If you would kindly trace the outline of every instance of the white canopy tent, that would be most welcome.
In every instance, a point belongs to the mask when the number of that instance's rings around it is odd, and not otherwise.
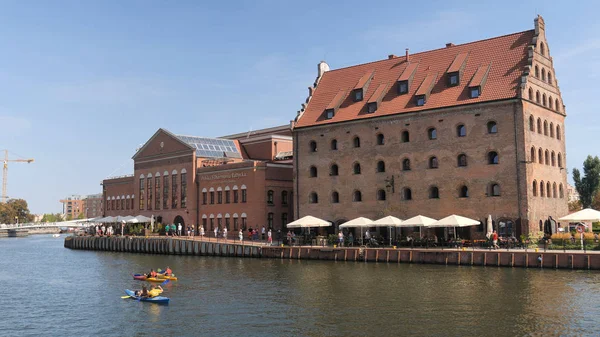
[[[361,230],[361,246],[363,243],[363,237],[362,233],[364,228],[374,227],[374,221],[364,217],[359,217],[344,223],[339,226],[339,228],[360,228]]]
[[[306,216],[304,217],[296,220],[292,222],[287,224],[287,228],[301,228],[322,227],[327,227],[332,225],[330,222],[322,219],[311,216]]]
[[[421,227],[424,227],[432,224],[436,222],[437,220],[427,217],[421,215],[417,215],[417,216],[411,218],[403,221],[402,224],[403,227],[420,227],[419,230],[420,237],[422,236],[421,229]]]
[[[132,218],[126,221],[128,223],[149,223],[151,222],[151,218],[146,217],[142,215],[138,215],[138,216]]]
[[[596,222],[600,221],[600,211],[589,208],[582,210],[565,216],[558,219],[559,221],[578,222],[584,221],[591,222]]]
[[[393,216],[387,216],[385,217],[377,220],[372,223],[376,227],[389,227],[390,234],[389,237],[389,242],[390,246],[392,245],[391,240],[392,242],[391,233],[391,228],[401,227],[402,221],[402,220]]]
[[[450,227],[454,228],[454,238],[457,239],[456,227],[465,227],[479,225],[480,221],[456,215],[451,215],[438,221],[427,226],[428,227]]]

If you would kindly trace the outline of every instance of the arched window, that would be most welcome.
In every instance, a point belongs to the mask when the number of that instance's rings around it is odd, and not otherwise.
[[[429,198],[432,199],[439,199],[439,191],[438,187],[435,186],[431,186],[429,189]]]
[[[542,125],[541,118],[538,118],[537,121],[537,131],[540,135],[542,132]]]
[[[489,121],[487,124],[487,129],[489,134],[494,134],[498,132],[497,125],[498,124],[494,121]]]
[[[564,194],[563,187],[562,183],[560,183],[559,188],[559,196],[560,198],[564,198]]]
[[[545,55],[545,46],[543,42],[540,42],[540,51],[541,55]]]
[[[377,134],[377,145],[384,145],[385,139],[384,140],[384,135],[380,133],[381,134]]]
[[[552,193],[553,198],[557,198],[557,186],[555,182],[554,181],[552,188],[552,189],[553,195]]]
[[[553,100],[552,96],[549,96],[548,101],[548,105],[549,109],[553,110]]]
[[[488,164],[490,164],[494,165],[499,163],[499,157],[497,152],[493,151],[492,151],[488,153]]]
[[[544,120],[543,127],[543,134],[546,136],[548,136],[548,124],[546,120]]]
[[[545,92],[542,96],[542,104],[543,106],[547,106],[547,98]]]
[[[543,222],[541,219],[539,222],[539,231],[542,232],[543,230]]]
[[[557,163],[559,168],[560,168],[564,167],[562,165],[562,154],[560,153],[558,153],[557,158]]]
[[[530,131],[535,131],[534,118],[532,115],[529,118],[529,125]]]
[[[543,151],[540,147],[538,150],[538,161],[541,165],[542,164],[544,163],[543,156]]]
[[[318,203],[318,197],[317,193],[313,192],[311,192],[309,196],[309,203],[314,204]]]
[[[317,168],[315,166],[311,166],[310,169],[310,177],[317,177]]]
[[[429,159],[429,167],[430,169],[434,169],[438,168],[438,161],[437,157],[434,156]]]
[[[331,197],[331,203],[339,203],[339,193],[337,191],[333,191],[335,192],[332,192]]]
[[[551,187],[550,182],[547,182],[546,185],[546,195],[549,199],[551,196]]]
[[[382,201],[386,200],[386,191],[382,189],[379,189],[377,192],[377,200]]]
[[[405,158],[402,163],[402,169],[405,171],[411,170],[410,163],[410,159],[406,158]]]
[[[457,158],[458,166],[461,167],[466,167],[467,165],[467,158],[466,154],[459,154]]]
[[[406,143],[410,141],[409,131],[405,131],[407,130],[403,131],[401,135],[401,139],[403,143]]]
[[[545,186],[544,181],[541,181],[539,187],[540,185],[540,197],[545,197]]]
[[[493,196],[500,196],[500,187],[497,183],[493,183],[491,184],[490,185],[490,195]]]
[[[288,191],[282,191],[281,193],[282,205],[287,205],[288,203]],[[226,202],[229,203],[229,201]],[[229,193],[228,191],[227,193]]]
[[[542,76],[542,78],[541,76],[542,81],[546,81],[546,72],[544,68],[542,68],[542,73],[541,71]]]
[[[530,159],[532,163],[535,163],[536,161],[536,156],[535,147],[532,146],[531,148]]]
[[[555,109],[556,111],[560,111],[561,110],[559,104],[559,100],[557,99],[559,98],[555,99]]]
[[[553,150],[551,153],[551,164],[552,166],[556,166],[555,157],[555,153]]]
[[[540,92],[538,91],[536,91],[536,103],[539,103],[537,104],[541,103],[541,99]]]
[[[271,205],[274,204],[274,192],[273,190],[269,190],[267,194],[267,203]]]
[[[359,163],[354,163],[353,168],[353,173],[356,174],[361,174],[361,167]]]
[[[353,145],[355,148],[359,148],[360,146],[360,138],[357,136],[356,135],[353,139]]]
[[[537,196],[537,182],[535,179],[532,184],[532,186],[533,196]]]
[[[548,71],[547,78],[548,83],[551,85],[553,84],[552,77],[552,75],[550,71]]]
[[[549,126],[549,131],[551,139],[552,138],[554,138],[554,124],[551,122]]]
[[[529,95],[529,100],[532,101],[533,101],[534,97],[533,96],[533,89],[530,87],[528,91]]]
[[[357,190],[353,192],[353,202],[361,202],[362,200],[362,196],[361,192]]]
[[[380,172],[385,172],[385,165],[384,161],[378,161],[377,164],[377,172],[382,173]]]
[[[316,141],[310,141],[309,145],[310,151],[311,152],[317,152],[317,145]]]
[[[403,201],[404,200],[412,200],[412,192],[410,188],[404,188],[402,192]]]
[[[466,127],[462,124],[461,124],[457,126],[457,136],[460,137],[465,137],[466,135]]]
[[[338,148],[337,140],[336,139],[332,139],[331,142],[331,147],[330,145],[331,150],[337,150]]]
[[[459,192],[459,197],[462,198],[467,198],[469,196],[468,193],[468,187],[464,185],[460,187]]]
[[[535,69],[535,75],[533,75],[537,78],[539,78],[539,68],[536,64]]]
[[[556,128],[556,138],[559,140],[561,140],[561,129],[559,125],[557,125]]]
[[[330,176],[338,176],[339,174],[339,169],[337,164],[333,164],[332,166],[331,164],[330,171]]]
[[[437,132],[435,128],[429,128],[428,131],[428,138],[431,140],[433,140],[437,139]]]
[[[550,163],[549,155],[549,151],[547,150],[545,150],[545,160],[544,164],[547,165],[551,164]]]

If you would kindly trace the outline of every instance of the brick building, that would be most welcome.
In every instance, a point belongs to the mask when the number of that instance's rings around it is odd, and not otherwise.
[[[76,219],[80,217],[87,218],[93,218],[98,217],[102,215],[102,194],[96,194],[92,195],[73,195],[59,201],[63,204],[63,213],[66,218],[72,219]]]
[[[203,224],[206,231],[218,226],[234,232],[244,227],[265,226],[280,229],[292,215],[291,199],[293,174],[292,163],[292,139],[289,125],[216,138],[175,135],[160,128],[133,157],[134,175],[110,178],[103,181],[105,203],[104,216],[135,215],[154,216],[159,223],[180,223],[184,226]],[[285,203],[280,197],[286,196]]]
[[[555,229],[554,219],[567,214],[564,123],[566,114],[558,85],[542,18],[537,17],[532,30],[459,45],[449,43],[443,48],[400,57],[393,55],[384,60],[333,70],[324,61],[319,64],[317,78],[302,109],[292,123],[294,142],[294,175],[295,211],[298,216],[313,215],[338,224],[361,215],[374,219],[390,214],[404,219],[420,214],[439,219],[454,213],[484,221],[490,214],[501,235],[519,235]],[[461,234],[474,238],[483,236],[483,225],[464,230]]]
[[[103,209],[103,194],[95,194],[93,195],[87,195],[83,200],[83,210],[86,218],[94,218],[101,217],[103,213],[102,209]]]

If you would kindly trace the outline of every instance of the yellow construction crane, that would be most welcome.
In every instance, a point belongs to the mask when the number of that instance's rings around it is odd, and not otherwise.
[[[9,159],[8,154],[8,150],[4,150],[3,171],[2,191],[2,195],[0,201],[1,203],[5,203],[7,200],[7,183],[8,163],[11,162],[21,162],[30,163],[34,162],[34,159]]]

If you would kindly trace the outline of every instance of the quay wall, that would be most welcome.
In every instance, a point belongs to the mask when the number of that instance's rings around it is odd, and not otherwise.
[[[24,237],[29,235],[29,231],[26,229],[0,229],[0,237]]]
[[[483,250],[429,249],[358,248],[354,248],[267,246],[245,245],[237,243],[229,243],[167,238],[101,237],[82,236],[65,238],[64,247],[79,250],[92,250],[154,254],[242,257],[265,258],[368,262],[407,263],[477,266],[566,269],[591,270],[600,270],[600,254],[593,252],[577,252],[521,250]]]

